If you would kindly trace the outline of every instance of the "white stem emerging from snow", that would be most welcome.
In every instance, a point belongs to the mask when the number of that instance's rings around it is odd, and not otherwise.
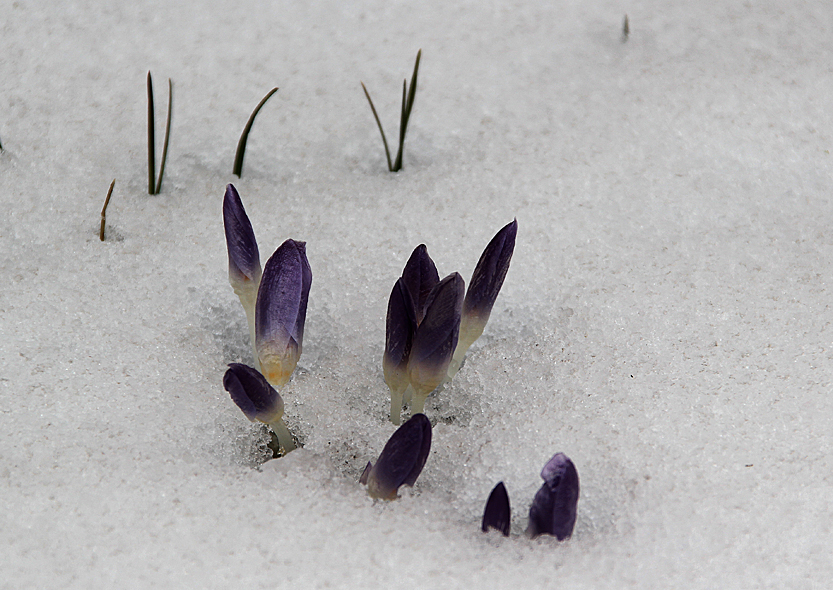
[[[292,435],[283,421],[281,417],[277,420],[269,424],[269,425],[277,437],[280,445],[284,450],[286,454],[297,448],[294,439]]]

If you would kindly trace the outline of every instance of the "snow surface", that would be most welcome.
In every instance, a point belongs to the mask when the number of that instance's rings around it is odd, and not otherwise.
[[[833,481],[831,472],[833,329],[827,278],[833,269],[831,134],[833,130],[833,8],[828,0],[524,2],[518,1],[140,2],[6,0],[0,4],[0,176],[0,563],[0,588],[827,588],[833,576]],[[467,281],[484,245],[513,216],[519,223],[516,254],[489,324],[451,385],[427,402],[435,444],[418,484],[393,503],[373,501],[356,479],[393,431],[381,366],[387,296],[413,247],[424,241],[443,275],[459,270]],[[301,366],[285,391],[288,424],[306,447],[265,464],[265,431],[247,421],[220,385],[227,362],[252,362],[245,316],[228,283],[220,203],[227,182],[235,182],[254,225],[264,260],[287,237],[304,240],[314,275]],[[576,532],[568,543],[522,535],[542,465],[559,450],[576,462],[582,487]],[[145,74],[155,74],[158,145],[168,76],[174,83],[173,130],[162,195],[147,195]],[[397,136],[400,88],[420,47],[424,52],[402,172],[391,175],[359,80],[366,82],[390,138]],[[505,481],[513,507],[511,538],[478,531],[487,495],[498,480]],[[254,123],[241,181],[230,175],[238,135],[255,104],[274,85],[281,87]],[[99,210],[114,177],[106,242],[98,241]],[[629,14],[630,38],[621,42],[623,14]]]

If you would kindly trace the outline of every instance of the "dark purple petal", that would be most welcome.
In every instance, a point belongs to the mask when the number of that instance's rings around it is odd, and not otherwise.
[[[432,430],[430,422],[424,414],[416,414],[395,431],[386,444],[375,465],[371,468],[367,478],[368,491],[371,496],[382,499],[394,499],[400,486],[405,485],[413,486],[424,466],[430,451]]]
[[[579,479],[576,468],[570,459],[561,452],[552,457],[542,470],[541,475],[545,482],[537,492],[530,508],[528,532],[533,537],[542,534],[548,534],[556,536],[559,541],[570,537],[573,531],[577,515],[577,504],[579,497]]]
[[[511,512],[508,494],[502,480],[493,489],[487,501],[482,521],[481,527],[483,532],[487,532],[490,527],[500,531],[503,535],[508,537],[510,532]]]
[[[226,189],[223,205],[223,214],[229,261],[229,271],[231,283],[260,280],[261,268],[258,248],[252,227],[237,191],[233,185],[229,184]]]
[[[463,314],[476,317],[485,325],[503,283],[509,267],[514,248],[517,230],[517,220],[513,220],[499,231],[492,239],[483,252],[472,275],[465,298],[463,306]]]
[[[407,367],[416,325],[412,299],[402,277],[395,284],[390,296],[386,321],[386,344],[383,359],[383,367],[385,380],[391,390],[397,393],[402,393],[408,387],[408,374]]]
[[[415,318],[417,325],[421,323],[424,316],[426,302],[431,291],[439,281],[439,276],[435,265],[430,257],[424,244],[420,244],[412,253],[403,271],[402,278],[413,300]]]
[[[410,354],[409,373],[411,383],[416,392],[427,394],[441,384],[444,379],[458,340],[462,305],[465,286],[462,277],[457,273],[453,273],[436,285],[428,297],[424,319],[417,329]]]
[[[312,275],[305,251],[305,242],[290,240],[285,241],[266,263],[258,292],[255,318],[256,348],[264,375],[271,383],[281,386],[288,381],[301,354],[306,310]]]
[[[236,363],[231,363],[223,378],[223,384],[233,400],[243,412],[250,421],[258,420],[270,424],[282,417],[284,410],[283,400],[278,393],[259,372],[248,366]]]
[[[372,468],[372,462],[368,461],[368,462],[360,477],[359,482],[360,484],[367,485],[370,472]]]

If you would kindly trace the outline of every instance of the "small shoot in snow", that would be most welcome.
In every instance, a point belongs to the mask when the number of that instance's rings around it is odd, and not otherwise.
[[[623,43],[627,42],[629,37],[629,22],[627,14],[624,15],[622,30],[622,35],[621,39]]]
[[[100,229],[99,234],[100,241],[105,241],[105,235],[106,213],[107,208],[109,204],[116,180],[114,178],[109,187],[103,207],[101,211]]]
[[[504,536],[509,537],[511,521],[511,509],[508,494],[502,480],[493,489],[487,501],[481,525],[481,530],[488,533],[489,529],[496,529]]]
[[[172,83],[170,77],[168,80],[168,101],[166,121],[166,127],[164,139],[158,179],[155,174],[155,127],[154,104],[153,89],[151,72],[149,71],[147,77],[148,111],[148,194],[152,195],[160,193],[167,155],[171,125],[172,107]]]
[[[361,84],[370,106],[383,140],[389,171],[394,172],[401,171],[404,147],[404,142],[408,124],[415,98],[419,65],[421,57],[421,48],[417,53],[414,70],[412,75],[410,88],[407,83],[407,80],[403,80],[402,104],[400,120],[399,139],[399,145],[396,159],[392,162],[388,143],[375,107],[365,85],[361,82]]]
[[[529,522],[527,532],[533,538],[542,534],[554,535],[561,542],[572,535],[577,516],[577,506],[580,490],[578,473],[572,461],[563,453],[557,453],[547,462],[540,474],[544,482],[537,492],[529,511]]]
[[[271,96],[278,91],[277,86],[267,93],[254,109],[249,118],[240,137],[237,147],[233,168],[233,174],[240,178],[242,173],[242,168],[247,141],[250,131],[256,117],[260,110]]]

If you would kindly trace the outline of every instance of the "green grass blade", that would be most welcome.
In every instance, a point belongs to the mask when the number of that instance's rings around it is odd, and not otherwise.
[[[278,87],[275,87],[267,93],[254,109],[249,118],[240,137],[237,147],[233,168],[233,174],[240,178],[242,173],[242,167],[248,136],[256,116],[267,101],[274,93],[278,91]]]
[[[382,137],[386,155],[389,171],[394,171],[392,166],[389,148],[381,123],[374,105],[370,96],[363,82],[360,82],[371,108],[374,117]]]
[[[392,170],[397,171],[401,170],[404,147],[404,141],[410,116],[415,99],[417,85],[418,71],[421,58],[421,48],[417,53],[414,70],[412,75],[410,87],[407,91],[407,99],[405,90],[406,86],[403,82],[403,98],[400,125],[400,136],[399,147],[395,163]]]
[[[160,193],[163,176],[166,162],[171,124],[172,108],[172,83],[169,77],[168,84],[168,103],[166,119],[166,127],[161,158],[159,174],[156,185],[155,191],[156,195]]]
[[[153,196],[155,189],[155,131],[153,91],[151,72],[149,71],[147,77],[148,111],[148,193]]]

